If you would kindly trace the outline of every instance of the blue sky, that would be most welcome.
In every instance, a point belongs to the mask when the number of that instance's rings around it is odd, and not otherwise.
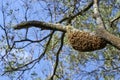
[[[6,4],[7,1],[10,5],[7,9],[6,7],[6,11],[8,13],[13,9],[13,13],[11,17],[7,16],[8,14],[6,14],[7,17],[6,20],[6,26],[7,24],[10,28],[13,24],[14,25],[22,21],[25,21],[25,15],[24,17],[25,11],[25,7],[24,9],[25,4],[20,0],[0,0],[2,2],[5,4]],[[32,80],[30,75],[29,77],[28,74],[31,74],[33,70],[33,72],[37,72],[39,74],[34,77],[40,77],[43,79],[41,80],[45,80],[45,78],[51,75],[52,75],[53,68],[54,62],[53,62],[48,59],[43,58],[34,68],[30,71],[25,72],[25,80]],[[33,3],[29,4],[31,5],[29,6],[31,10],[28,10],[28,17],[27,15],[28,20],[39,20],[48,22],[50,21],[50,17],[48,17],[48,12],[43,9],[44,7],[45,9],[46,5],[43,1],[42,4],[37,3],[37,0],[33,0]],[[40,45],[45,43],[44,41],[40,43],[42,44],[32,44],[24,49],[25,51],[25,53],[20,53],[18,52],[17,56],[22,57],[20,56],[24,57],[23,60],[24,61],[26,62],[26,58],[30,59],[32,54],[33,56],[34,54],[33,59],[37,57],[37,56],[43,52],[43,46],[40,46]],[[64,70],[66,70],[66,73],[70,74],[70,73],[75,76],[73,76],[70,78],[77,77],[75,78],[79,77],[79,74],[74,74],[74,72],[72,73],[66,69],[70,67],[70,58],[67,56],[70,56],[72,51],[70,50],[72,49],[67,47],[69,46],[65,46],[63,49],[63,51],[60,55],[61,58],[65,58],[60,60],[63,60],[64,62],[64,66],[66,66]],[[102,61],[99,62],[95,61],[90,61],[83,66],[83,65],[80,65],[76,68],[84,70],[88,72],[90,72],[94,70],[100,66],[102,66],[104,62]],[[28,34],[29,38],[35,40],[38,36],[41,40],[45,35],[49,34],[49,31],[41,31],[40,33],[40,29],[32,28],[30,29]],[[13,30],[14,35],[16,40],[19,40],[21,35],[21,37],[25,36],[25,30],[21,30],[15,31]],[[3,25],[1,9],[1,2],[0,4],[0,17],[1,17],[0,21],[0,25],[4,26]],[[0,76],[0,80],[11,80],[6,76]],[[3,29],[2,31],[0,27],[0,40],[4,34]],[[17,47],[21,46],[26,44],[27,43],[20,44],[22,43],[18,44],[17,43]],[[5,42],[0,44],[1,45],[5,46],[6,43],[5,40],[2,41]],[[12,24],[11,22],[10,26],[8,24],[12,19]],[[4,51],[2,50],[0,50],[2,53],[0,55],[4,53]],[[99,52],[101,52],[97,54],[101,54],[102,51],[97,51]],[[100,55],[100,59],[103,59],[102,55],[101,57]],[[14,49],[11,53],[13,52],[14,54],[15,50]],[[55,57],[55,55],[53,55],[53,60]],[[67,60],[69,61],[63,59],[67,58],[69,59]],[[36,34],[37,32],[37,36],[36,38]],[[78,53],[73,52],[76,54]],[[28,51],[31,50],[31,52]],[[86,80],[86,79],[87,78],[83,79]],[[103,78],[99,79],[102,80],[102,79]],[[16,18],[17,20],[14,19]],[[25,0],[27,1],[29,0]],[[7,6],[3,6],[5,7]],[[65,77],[67,77],[66,75]],[[52,52],[51,53],[52,55]]]
[[[13,12],[12,16],[10,17],[8,16],[10,15],[5,14],[7,16],[6,19],[6,25],[10,26],[7,24],[10,23],[8,22],[12,20],[12,24],[10,25],[14,25],[18,23],[18,22],[25,21],[24,16],[25,12],[24,8],[23,4],[24,5],[22,1],[20,0],[5,0],[3,1],[4,0],[0,1],[3,2],[4,5],[3,5],[5,8],[5,12],[7,12],[9,14],[10,10],[14,11]],[[41,20],[41,21],[45,19],[47,20],[47,14],[45,14],[45,13],[41,8],[40,6],[44,6],[44,2],[42,5],[39,5],[35,0],[33,4],[31,4],[32,11],[28,11],[28,15],[30,15],[26,17],[28,17],[28,20]],[[38,68],[36,69],[35,67],[33,70],[38,73],[38,77],[40,75],[42,75],[43,80],[45,79],[43,78],[47,77],[43,75],[43,73],[44,72],[44,74],[47,74],[48,72],[51,73],[50,71],[51,71],[49,62],[45,61],[46,60],[41,60],[40,63],[37,63],[40,65],[34,66]],[[30,54],[31,56],[32,54],[31,54],[28,52],[26,51],[29,49],[26,49],[25,53],[18,53],[17,56],[21,57],[25,57],[21,59],[23,59],[23,61],[27,59],[25,58],[30,58]],[[28,36],[30,37],[28,38],[34,39],[35,34],[34,29],[30,29],[29,32]],[[43,50],[41,50],[37,51],[37,47],[34,46],[36,45],[32,45],[33,49],[36,49],[34,53],[35,53],[34,55],[33,53],[34,57],[38,56],[38,54],[42,53]],[[20,33],[21,37],[22,36],[26,35],[24,34],[25,32],[25,30],[21,30],[17,31],[12,31],[15,33],[17,33],[13,35],[17,37],[17,35],[15,35]],[[38,36],[42,37],[41,38],[41,40],[43,36],[48,35],[46,34],[50,32],[45,33],[43,30],[40,34],[40,32],[37,32]],[[0,7],[0,14],[1,18],[0,25],[3,26],[3,22],[1,10],[1,5]],[[8,76],[2,76],[1,75],[0,80],[8,80],[10,79],[6,77]],[[4,34],[3,30],[0,29],[0,38],[2,34],[3,36]],[[1,54],[1,55],[5,53],[4,52],[2,49]],[[15,51],[17,50],[13,50],[11,53],[13,52],[16,55]],[[5,4],[11,5],[10,6],[9,5],[7,9],[7,6]],[[47,71],[45,71],[42,72],[41,69],[45,70]],[[1,44],[3,47],[6,42],[3,44]],[[39,12],[38,14],[36,14],[37,12],[38,10]],[[29,76],[25,77],[29,79],[27,80],[31,80],[27,77]],[[14,38],[17,40],[18,40],[18,38]],[[14,19],[17,18],[17,21]],[[41,49],[43,49],[42,46]],[[28,74],[27,72],[26,76]],[[39,14],[41,15],[37,15]],[[40,30],[39,28],[38,30]],[[21,34],[22,32],[22,35]]]

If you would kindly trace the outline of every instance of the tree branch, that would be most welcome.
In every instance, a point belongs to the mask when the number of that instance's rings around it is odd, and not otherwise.
[[[111,20],[110,22],[113,23],[117,20],[120,19],[120,14],[119,16]]]
[[[120,14],[119,16],[115,18],[110,21],[110,26],[113,27],[114,22],[115,22],[120,19]]]
[[[47,22],[37,21],[34,20],[32,21],[21,22],[21,23],[14,26],[12,27],[17,30],[22,29],[31,28],[29,27],[34,27],[48,30],[54,30],[59,31],[66,32],[66,31],[65,27],[59,24],[45,23]]]
[[[20,47],[16,49],[20,49],[24,48],[33,43],[37,43],[42,41],[48,38],[51,34],[48,35],[41,39],[40,40],[36,40],[24,39],[18,41],[14,41],[12,46],[10,47],[10,51],[14,48],[12,47],[16,48],[14,47],[16,43],[25,42],[25,41],[28,42],[26,41],[31,42],[21,47]]]
[[[81,15],[92,7],[93,3],[93,1],[91,1],[88,5],[84,7],[81,11],[76,14],[72,16],[66,17],[59,21],[59,23],[63,23],[62,22],[70,19],[71,20],[80,15]]]
[[[21,66],[16,67],[18,68],[11,67],[13,66],[9,67],[12,68],[10,70],[6,70],[2,75],[6,74],[7,72],[20,71],[26,70],[26,69],[22,69],[25,67],[33,63],[34,63],[32,67],[30,68],[27,67],[27,69],[31,69],[33,66],[43,58],[48,48],[48,44],[49,45],[51,40],[54,33],[54,32],[53,30],[50,34],[50,37],[46,45],[46,47],[43,53],[42,54],[41,53],[39,57]]]
[[[56,60],[54,69],[53,74],[50,79],[50,80],[54,80],[54,76],[56,75],[56,72],[59,61],[59,55],[61,50],[63,46],[65,33],[63,33],[61,39],[61,44],[56,56]]]
[[[120,38],[110,33],[104,29],[100,28],[99,27],[96,31],[96,34],[101,37],[108,41],[108,43],[120,50]]]
[[[94,17],[96,18],[96,22],[99,28],[101,28],[105,29],[104,21],[103,20],[100,14],[99,8],[98,4],[99,6],[99,0],[94,0],[93,9],[94,7]]]
[[[101,37],[105,39],[107,42],[108,40],[108,43],[112,45],[118,49],[120,50],[120,38],[119,38],[105,30],[105,25],[100,14],[100,13],[98,5],[98,2],[99,4],[98,0],[94,0],[94,5],[93,5],[95,17],[96,17],[96,22],[98,26],[97,31],[96,29],[96,34]]]
[[[120,50],[120,38],[119,38],[114,35],[110,33],[105,30],[105,24],[100,14],[98,3],[99,3],[98,0],[94,0],[94,5],[93,5],[95,17],[96,18],[96,22],[98,26],[97,30],[96,31],[96,35],[99,36],[107,41],[107,42],[115,47]],[[21,29],[33,27],[35,27],[48,30],[60,31],[65,32],[67,31],[66,26],[58,24],[46,23],[47,22],[37,21],[26,21],[28,22],[23,22],[19,24],[18,23],[15,27],[14,25],[14,29],[19,29],[17,30]],[[83,12],[87,10],[89,8],[85,8],[87,9],[83,10]],[[78,13],[81,14],[83,13]]]
[[[43,29],[52,30],[66,32],[67,31],[66,26],[58,24],[46,23],[47,22],[37,21],[26,21],[28,22],[23,22],[19,24],[18,23],[15,27],[14,25],[14,29],[19,29],[17,30],[22,29],[33,27],[42,28]],[[110,33],[105,30],[105,26],[103,22],[104,21],[102,21],[100,16],[95,16],[99,18],[96,18],[97,23],[98,25],[98,29],[96,31],[96,35],[101,37],[105,39],[107,42],[108,40],[108,43],[112,45],[118,49],[120,50],[120,38],[117,37]]]

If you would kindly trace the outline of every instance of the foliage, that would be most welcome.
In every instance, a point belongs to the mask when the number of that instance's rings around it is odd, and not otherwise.
[[[46,30],[35,28],[26,29],[18,30],[14,30],[13,27],[14,25],[24,21],[34,20],[38,20],[47,22],[56,23],[60,22],[63,19],[67,17],[71,18],[70,17],[78,13],[87,5],[88,5],[91,0],[16,0],[1,0],[0,7],[0,14],[1,18],[0,25],[0,59],[1,59],[0,66],[1,76],[0,80],[2,77],[6,76],[10,79],[27,80],[45,80],[50,79],[53,74],[55,70],[55,67],[57,63],[57,54],[59,51],[60,47],[62,43],[61,40],[62,32],[55,31],[55,32],[51,30]],[[80,52],[76,51],[70,46],[66,36],[65,35],[64,41],[64,45],[62,45],[62,50],[60,51],[59,58],[58,66],[57,67],[56,72],[54,75],[54,80],[102,80],[100,79],[108,80],[112,79],[117,80],[120,78],[120,54],[119,56],[120,51],[112,46],[111,45],[107,45],[104,49],[91,52]],[[120,20],[118,19],[114,21],[114,19],[119,17],[120,15],[120,1],[118,0],[101,0],[99,4],[100,12],[104,21],[107,30],[111,33],[119,37],[120,35]],[[93,31],[94,32],[97,26],[94,18],[93,11],[93,7],[91,7],[91,8],[82,14],[77,16],[72,20],[71,21],[71,25],[78,29],[87,31],[91,32]],[[69,22],[68,20],[64,20],[59,24],[65,25]]]

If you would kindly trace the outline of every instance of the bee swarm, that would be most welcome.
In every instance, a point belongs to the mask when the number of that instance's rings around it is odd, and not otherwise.
[[[66,30],[67,28],[67,35],[70,45],[76,50],[83,52],[92,51],[101,49],[105,47],[107,43],[105,40],[95,35],[91,34],[88,32],[78,30],[69,26],[67,26]]]

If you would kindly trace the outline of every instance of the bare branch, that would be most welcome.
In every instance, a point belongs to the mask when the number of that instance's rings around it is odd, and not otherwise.
[[[56,72],[59,61],[59,55],[61,50],[63,46],[64,39],[65,33],[63,33],[61,39],[61,45],[58,51],[56,56],[56,60],[54,70],[52,75],[50,79],[50,80],[54,80],[54,76],[56,75]]]
[[[113,25],[115,21],[119,20],[120,18],[120,14],[119,16],[115,18],[110,21],[110,26],[113,27],[115,27]]]
[[[37,21],[29,21],[25,22],[21,22],[21,23],[14,26],[14,29],[19,29],[17,30],[22,29],[33,27],[33,26],[38,28],[50,30],[54,30],[59,31],[66,32],[65,26],[64,28],[62,25],[58,24],[46,23],[47,22]]]
[[[120,14],[119,16],[111,20],[110,22],[113,23],[117,20],[120,19]]]
[[[48,38],[51,34],[50,34],[48,35],[43,38],[39,40],[35,40],[25,39],[18,41],[14,41],[14,42],[11,48],[10,47],[10,51],[14,46],[16,43],[28,41],[31,42],[27,44],[22,47],[16,49],[20,49],[24,48],[33,43],[37,43],[42,41]]]
[[[14,29],[23,29],[28,27],[31,28],[29,27],[34,27],[50,30],[54,30],[59,31],[66,32],[66,27],[62,25],[58,24],[46,23],[47,22],[37,21],[26,21],[28,22],[24,22],[19,24],[15,26],[14,25]],[[105,27],[103,22],[100,16],[95,16],[99,18],[95,19],[98,20],[97,23],[98,21],[98,29],[96,30],[96,34],[101,37],[105,39],[107,42],[108,40],[108,43],[112,45],[118,49],[120,49],[120,38],[117,37],[113,35],[106,31],[104,27]],[[100,23],[99,21],[100,20]]]
[[[98,3],[98,0],[94,0],[94,13],[96,18],[96,22],[98,26],[98,29],[96,31],[97,36],[101,36],[99,37],[106,39],[104,40],[108,41],[108,43],[112,45],[118,49],[120,49],[120,38],[117,37],[111,34],[105,30],[105,23],[104,23],[102,18],[100,14]],[[26,21],[28,22],[23,22],[19,24],[18,23],[15,27],[14,25],[14,29],[19,29],[17,30],[21,29],[33,27],[35,27],[43,29],[52,30],[66,32],[67,31],[65,26],[59,24],[45,23],[47,22],[37,21]]]
[[[79,12],[76,14],[72,16],[66,17],[59,21],[58,23],[62,23],[62,22],[70,19],[71,20],[80,15],[81,15],[92,7],[93,3],[93,1],[91,2],[86,6]]]
[[[105,25],[100,14],[98,4],[99,3],[98,0],[94,0],[94,6],[93,4],[94,8],[94,13],[96,18],[96,22],[98,26],[98,29],[96,30],[96,34],[101,37],[105,39],[107,42],[108,40],[108,43],[112,45],[118,49],[120,50],[120,38],[117,37],[111,34],[105,30]]]
[[[54,31],[52,31],[49,39],[46,45],[46,47],[43,53],[42,54],[41,53],[39,57],[31,61],[30,62],[16,68],[11,67],[11,69],[4,72],[2,75],[6,74],[7,72],[20,71],[24,71],[25,69],[22,69],[26,67],[27,67],[27,69],[30,69],[38,62],[43,58],[48,48],[48,44],[49,45],[51,40],[54,33]],[[27,66],[33,63],[34,63],[32,67],[30,68],[28,68]]]
[[[99,27],[99,28],[103,28],[104,30],[105,27],[104,22],[100,14],[99,8],[98,4],[99,6],[99,0],[94,0],[93,9],[94,7],[94,17],[96,18],[96,22]]]

